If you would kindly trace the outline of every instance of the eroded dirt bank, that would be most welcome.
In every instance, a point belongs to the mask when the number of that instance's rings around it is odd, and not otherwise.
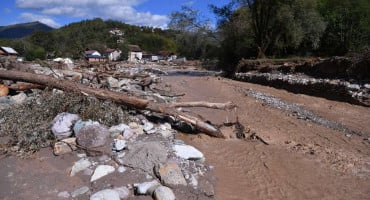
[[[370,108],[348,104],[300,94],[295,94],[269,87],[247,83],[238,82],[217,77],[196,77],[174,76],[163,79],[177,92],[186,94],[180,101],[203,100],[215,102],[222,102],[231,100],[238,105],[237,110],[220,112],[209,109],[189,109],[189,112],[196,113],[216,124],[221,124],[228,120],[234,122],[237,115],[240,122],[245,126],[247,131],[246,140],[236,139],[231,129],[227,131],[231,138],[225,140],[212,138],[204,135],[183,135],[181,138],[198,148],[206,154],[208,164],[213,165],[217,178],[216,199],[368,199],[370,192],[370,150],[369,146],[370,126]],[[266,103],[242,92],[244,89],[255,90],[275,97],[285,102],[295,104],[319,116],[360,134],[349,134],[340,129],[334,129],[302,118],[298,118],[293,114],[285,110],[273,107]],[[269,145],[263,143],[256,139],[256,135]]]

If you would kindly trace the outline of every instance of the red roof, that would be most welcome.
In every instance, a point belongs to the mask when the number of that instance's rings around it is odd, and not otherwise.
[[[128,45],[130,51],[137,52],[142,52],[141,48],[137,45]]]

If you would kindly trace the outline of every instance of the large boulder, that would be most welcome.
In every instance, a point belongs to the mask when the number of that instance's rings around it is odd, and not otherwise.
[[[87,125],[80,129],[78,135],[76,136],[78,144],[86,148],[93,148],[103,146],[106,142],[109,136],[109,132],[107,128],[105,126],[98,124],[94,124],[92,125]]]

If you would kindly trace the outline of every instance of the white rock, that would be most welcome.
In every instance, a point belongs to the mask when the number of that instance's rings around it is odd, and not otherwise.
[[[127,145],[125,140],[114,139],[114,150],[117,151],[121,151],[127,147]]]
[[[117,153],[117,158],[123,158],[126,154],[126,152],[121,152]]]
[[[190,179],[190,184],[196,189],[198,186],[198,180],[196,176],[192,174],[192,176],[191,174],[189,181]]]
[[[113,189],[119,193],[120,200],[121,199],[127,199],[130,195],[130,190],[126,187],[118,187]]]
[[[85,186],[83,187],[82,187],[76,190],[71,193],[71,197],[74,198],[80,195],[84,194],[90,190],[89,187]]]
[[[125,139],[129,139],[133,137],[135,134],[135,132],[130,128],[126,129],[123,131],[123,136]]]
[[[153,129],[154,128],[154,124],[150,122],[146,122],[143,127],[144,131],[147,132]]]
[[[90,125],[99,125],[99,122],[90,120],[86,121],[79,120],[77,121],[76,122],[73,127],[73,130],[76,136],[77,136],[80,130],[84,127]]]
[[[360,86],[357,84],[349,84],[347,87],[351,89],[360,90]]]
[[[160,186],[155,190],[154,195],[154,199],[157,200],[175,200],[176,198],[173,192],[170,188],[164,186]]]
[[[102,177],[103,177],[109,174],[114,172],[115,170],[116,169],[112,166],[108,165],[99,165],[95,170],[93,175],[92,176],[90,181],[92,182],[101,178]]]
[[[171,125],[168,123],[163,123],[165,124],[161,124],[160,127],[161,130],[171,130]]]
[[[88,160],[84,158],[80,159],[79,161],[75,162],[73,166],[72,165],[72,169],[70,175],[70,176],[74,176],[77,173],[86,169],[91,166],[91,162]]]
[[[118,124],[120,125],[113,126],[109,128],[109,132],[112,133],[121,133],[127,129],[129,129],[129,126],[125,124]]]
[[[120,87],[129,85],[131,81],[132,80],[126,79],[122,79],[124,80],[119,81],[119,85]]]
[[[131,122],[130,121],[129,126],[131,129],[135,129],[139,128],[139,125],[135,122]]]
[[[18,94],[11,97],[13,101],[17,104],[21,104],[27,99],[27,95],[24,93],[22,92]]]
[[[57,196],[61,198],[70,198],[70,195],[68,191],[62,191],[64,192],[59,192]]]
[[[133,129],[133,130],[137,135],[141,135],[144,134],[144,130],[143,129],[139,127],[140,128]]]
[[[115,88],[119,88],[120,86],[120,84],[118,80],[112,77],[108,77],[107,80],[108,83],[110,87]]]
[[[161,132],[160,130],[160,134],[165,138],[168,138],[172,136],[173,134],[174,133],[170,130],[162,130]]]
[[[154,191],[155,189],[161,185],[157,180],[152,180],[154,181],[141,183],[136,186],[136,191],[138,194],[145,195],[151,195]]]
[[[118,172],[120,173],[124,173],[126,170],[126,168],[122,166],[118,167]]]
[[[73,114],[67,113],[64,112],[59,114],[54,118],[52,127],[51,129],[54,135],[58,138],[62,138],[69,137],[72,135],[72,131],[71,128],[74,122],[80,119],[78,115],[77,114]]]
[[[176,156],[184,159],[193,160],[204,160],[204,156],[203,153],[202,153],[194,147],[189,145],[174,145],[173,149],[174,149]]]
[[[102,190],[93,194],[90,198],[90,200],[120,200],[119,192],[115,191],[117,190],[109,189],[106,189]]]

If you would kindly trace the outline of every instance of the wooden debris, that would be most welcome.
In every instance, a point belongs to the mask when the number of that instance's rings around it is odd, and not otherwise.
[[[0,85],[0,97],[8,95],[9,91],[8,87],[4,85]]]
[[[25,83],[15,83],[17,84],[13,84],[9,86],[9,89],[18,91],[22,91],[32,89],[44,89],[45,87],[45,86],[37,84]]]
[[[72,81],[59,79],[43,75],[26,72],[17,71],[11,70],[2,70],[0,73],[0,78],[8,80],[21,81],[43,85],[50,87],[60,89],[69,92],[81,93],[83,94],[92,95],[99,99],[106,100],[110,100],[116,103],[121,104],[138,109],[151,111],[163,114],[163,115],[172,116],[177,119],[179,119],[191,124],[199,130],[209,135],[216,137],[224,137],[221,131],[217,128],[208,123],[203,121],[196,117],[180,113],[171,107],[166,104],[155,103],[148,100],[126,95],[127,94],[110,91],[103,89],[97,89],[86,86]],[[218,107],[211,104],[210,105],[216,108]],[[203,103],[197,105],[205,105],[203,101]],[[198,104],[193,104],[194,107]]]
[[[236,105],[229,101],[230,102],[222,103],[213,103],[202,101],[197,101],[193,102],[180,102],[172,103],[168,106],[173,107],[203,107],[217,109],[229,110],[235,108],[236,106]]]

